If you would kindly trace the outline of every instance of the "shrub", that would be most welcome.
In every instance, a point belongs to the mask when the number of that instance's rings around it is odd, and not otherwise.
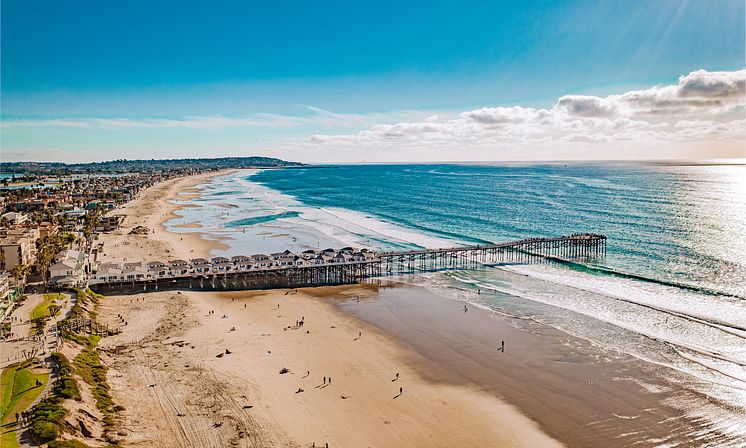
[[[57,396],[63,398],[70,398],[78,400],[80,399],[80,393],[73,375],[73,367],[65,356],[62,353],[56,352],[51,355],[58,365],[59,371],[59,378],[53,389],[53,393]]]
[[[53,396],[42,400],[32,409],[31,414],[29,428],[29,433],[32,439],[37,443],[45,443],[57,438],[60,432],[60,428],[68,412],[61,405],[61,399]]]
[[[111,408],[113,405],[112,396],[108,393],[110,388],[107,383],[106,374],[108,369],[101,364],[99,356],[95,349],[89,348],[85,348],[77,355],[73,361],[77,372],[85,382],[92,386],[92,391],[93,395],[96,400],[97,408],[103,412],[108,413],[112,412]]]

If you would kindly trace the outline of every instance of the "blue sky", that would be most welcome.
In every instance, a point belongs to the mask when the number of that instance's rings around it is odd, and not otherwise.
[[[521,143],[493,138],[474,140],[484,129],[464,137],[464,127],[448,134],[417,147],[406,141],[392,142],[390,132],[376,141],[373,136],[382,127],[422,123],[450,123],[472,110],[514,107],[553,110],[564,95],[582,95],[602,98],[679,82],[679,78],[702,68],[709,73],[736,73],[715,78],[738,87],[744,65],[744,1],[675,1],[355,2],[211,2],[129,1],[125,2],[4,0],[2,4],[2,159],[54,158],[96,160],[126,157],[162,157],[266,154],[307,161],[564,159],[586,157],[567,144],[568,129],[560,126],[551,136],[554,149],[541,149],[547,138]],[[650,142],[669,145],[656,156],[720,157],[738,155],[743,103],[739,98],[716,110],[696,110],[677,121],[727,122],[729,135],[711,148],[674,148],[680,140]],[[588,155],[604,149],[610,159],[627,152],[616,134],[588,149]],[[593,121],[585,138],[595,139],[598,123]],[[358,151],[362,139],[370,150]],[[639,114],[624,117],[639,121]],[[512,129],[521,136],[526,129]]]

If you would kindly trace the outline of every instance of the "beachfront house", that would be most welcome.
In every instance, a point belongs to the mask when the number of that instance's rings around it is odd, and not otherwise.
[[[317,255],[312,261],[312,263],[316,265],[320,265],[329,263],[332,258],[332,256],[325,254],[327,253],[322,252]]]
[[[312,249],[310,249],[302,252],[300,255],[304,260],[313,260],[317,255],[316,251]]]
[[[213,272],[224,273],[228,272],[233,270],[234,266],[232,262],[226,258],[219,257],[223,259],[217,262],[213,261]]]
[[[147,263],[148,270],[147,271],[148,274],[147,277],[152,278],[161,278],[166,277],[170,275],[170,270],[168,266],[164,263],[159,261],[152,261]]]
[[[240,255],[238,256],[234,256],[230,259],[234,266],[234,270],[243,271],[249,270],[252,268],[253,262],[252,258],[247,256]]]
[[[272,266],[272,262],[269,256],[265,254],[256,254],[251,257],[254,261],[254,268],[260,269],[264,269]]]
[[[368,258],[365,253],[360,252],[356,252],[352,254],[352,260],[356,262],[364,262],[368,260]]]
[[[280,259],[287,258],[294,255],[291,251],[287,250],[284,250],[286,251],[271,254],[271,258],[276,261]]]
[[[95,275],[95,280],[98,282],[109,282],[123,280],[122,275],[122,268],[121,264],[113,262],[107,262],[99,265]]]
[[[272,254],[272,258],[276,266],[283,267],[292,266],[296,265],[296,260],[300,258],[298,257],[290,251],[286,250],[285,252]]]
[[[123,279],[127,281],[144,280],[148,275],[148,269],[145,265],[144,267],[141,262],[128,262],[124,264],[122,274]]]
[[[175,276],[179,276],[186,275],[190,271],[189,267],[189,263],[184,260],[175,259],[169,262],[168,266],[171,272],[171,275]]]
[[[55,258],[56,262],[49,267],[50,279],[51,283],[60,285],[75,286],[82,284],[86,271],[86,266],[87,258],[85,253],[81,251],[71,250],[66,250],[59,253]]]
[[[74,259],[63,259],[50,266],[49,270],[50,272],[50,283],[74,283],[75,279],[82,276],[82,269]]]
[[[190,261],[193,271],[200,274],[209,273],[211,270],[212,265],[209,261],[203,258],[195,258]]]
[[[95,229],[96,232],[109,232],[118,229],[123,218],[123,215],[117,215],[111,214],[100,217]]]

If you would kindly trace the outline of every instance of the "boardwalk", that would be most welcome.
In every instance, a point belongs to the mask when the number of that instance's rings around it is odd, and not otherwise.
[[[446,270],[475,269],[509,263],[532,263],[555,259],[590,259],[604,256],[606,252],[606,236],[594,234],[575,234],[556,238],[534,238],[497,244],[379,253],[367,260],[338,263],[312,264],[286,267],[273,267],[245,270],[234,270],[226,272],[197,273],[193,272],[187,275],[129,281],[109,281],[92,284],[91,288],[102,294],[131,294],[159,290],[239,290],[304,287],[349,284],[356,283],[367,278],[403,275]]]

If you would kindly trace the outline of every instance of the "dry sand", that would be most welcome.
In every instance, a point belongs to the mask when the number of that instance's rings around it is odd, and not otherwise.
[[[164,226],[165,221],[178,217],[177,210],[191,205],[177,203],[199,194],[200,189],[195,187],[215,176],[227,174],[232,171],[220,171],[193,176],[171,179],[157,184],[139,193],[135,199],[123,207],[111,213],[125,216],[120,227],[117,231],[100,234],[97,242],[104,243],[103,251],[99,255],[97,261],[102,262],[112,261],[143,262],[178,258],[187,260],[198,257],[209,257],[211,249],[226,248],[220,242],[204,240],[200,233],[175,233],[167,232]],[[151,232],[147,235],[130,235],[129,231],[138,226],[145,226]]]
[[[415,361],[420,357],[373,327],[343,313],[334,304],[333,295],[366,294],[362,286],[292,291],[236,292],[231,293],[163,292],[141,295],[109,297],[103,303],[100,318],[111,325],[122,325],[116,316],[120,314],[127,323],[121,334],[102,341],[115,403],[124,405],[123,425],[129,446],[312,446],[388,446],[556,446],[560,445],[540,431],[537,425],[511,407],[473,385],[448,385],[426,380]],[[300,318],[306,323],[301,327],[295,327]],[[332,378],[325,386],[323,377]]]

